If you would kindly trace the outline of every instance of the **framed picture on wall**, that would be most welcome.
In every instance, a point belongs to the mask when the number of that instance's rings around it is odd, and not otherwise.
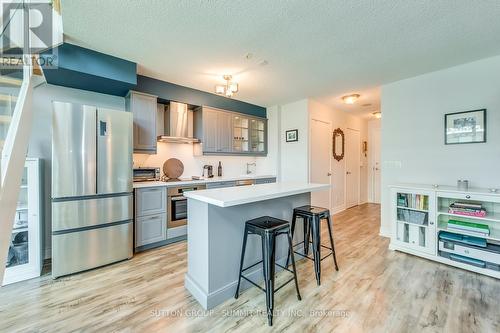
[[[295,130],[287,130],[286,133],[286,142],[294,142],[298,141],[298,129],[293,129]]]
[[[486,109],[481,109],[479,110],[475,110],[463,112],[450,113],[445,115],[445,144],[483,143],[486,142]]]

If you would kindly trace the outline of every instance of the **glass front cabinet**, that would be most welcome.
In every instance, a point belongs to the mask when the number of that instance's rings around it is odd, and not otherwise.
[[[42,221],[41,206],[41,161],[38,159],[27,159],[25,165],[21,183],[16,212],[13,224],[12,234],[9,248],[3,284],[4,285],[40,276],[42,267],[42,253],[41,248],[43,231],[41,221]]]
[[[233,142],[232,153],[246,153],[250,155],[263,155],[267,153],[266,140],[266,130],[267,122],[265,119],[248,117],[239,114],[233,116]]]
[[[250,138],[249,134],[250,130],[250,119],[246,117],[240,115],[236,115],[238,116],[233,116],[233,152],[241,152],[245,153],[250,151]]]
[[[252,119],[250,129],[251,127],[251,151],[255,153],[266,153],[266,142],[265,138],[266,134],[266,121],[261,119]]]
[[[391,205],[392,210],[393,230],[392,240],[395,244],[412,250],[434,255],[436,254],[436,248],[435,239],[436,227],[434,219],[435,213],[435,197],[430,192],[393,188],[391,191],[391,199],[395,203]]]

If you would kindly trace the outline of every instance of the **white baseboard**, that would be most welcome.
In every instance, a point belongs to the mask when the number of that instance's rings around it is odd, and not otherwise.
[[[331,209],[331,214],[333,215],[341,212],[345,210],[345,205],[340,205],[342,206],[333,207],[332,211]]]

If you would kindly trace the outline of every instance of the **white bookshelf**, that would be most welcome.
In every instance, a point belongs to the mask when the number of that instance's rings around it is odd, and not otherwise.
[[[41,161],[38,159],[26,159],[24,171],[21,184],[16,213],[11,239],[3,283],[5,285],[21,281],[40,276],[42,267],[42,258],[41,247],[42,238],[41,189]]]
[[[486,189],[473,188],[466,191],[461,191],[454,187],[448,186],[435,187],[430,185],[402,184],[390,186],[392,231],[390,249],[408,253],[446,264],[494,277],[500,278],[500,265],[488,263],[485,268],[462,262],[453,260],[447,257],[447,253],[439,251],[439,232],[444,231],[458,235],[478,237],[486,240],[487,244],[500,245],[500,193],[494,193]],[[467,216],[448,212],[450,204],[457,202],[480,203],[487,213],[485,217]],[[480,236],[476,233],[448,228],[448,223],[450,219],[484,224],[489,226],[490,234],[486,236]],[[410,204],[408,208],[401,199],[401,195],[427,197],[428,207],[414,207]],[[428,215],[425,223],[415,223],[407,218],[402,218],[403,215],[407,217],[412,213],[402,213],[407,211]]]

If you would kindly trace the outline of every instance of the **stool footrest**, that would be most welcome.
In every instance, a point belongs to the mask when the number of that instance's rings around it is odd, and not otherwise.
[[[310,260],[314,261],[314,258],[312,258],[301,253],[296,251],[294,251],[294,253],[304,258],[306,258]]]
[[[241,275],[241,277],[253,285],[261,290],[261,291],[266,292],[266,290],[248,278],[243,275]],[[289,283],[293,281],[294,281],[294,276],[287,281],[282,284],[282,285],[277,288],[274,289],[274,292],[276,292]]]
[[[266,292],[266,290],[254,282],[243,275],[241,275],[241,277],[255,286],[264,292]]]
[[[259,264],[263,262],[263,260],[260,261],[254,264],[243,269],[242,268],[242,272],[243,272],[249,269],[254,267]]]

